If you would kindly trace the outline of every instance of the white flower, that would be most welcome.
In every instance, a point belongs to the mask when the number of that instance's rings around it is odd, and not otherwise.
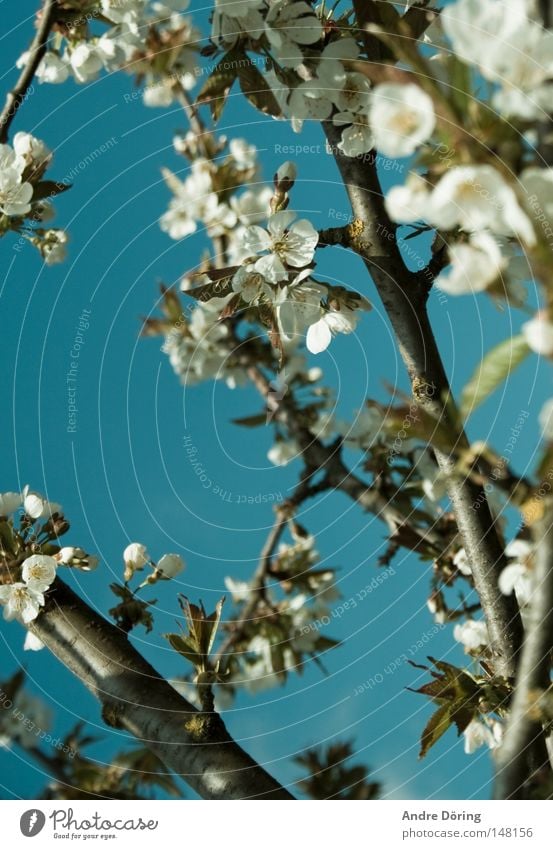
[[[23,504],[25,513],[33,519],[40,519],[44,518],[49,519],[56,513],[62,513],[62,508],[60,504],[48,500],[38,493],[30,491],[28,486],[25,486],[23,492]]]
[[[151,559],[145,545],[138,543],[130,543],[125,549],[123,553],[123,558],[126,569],[132,572],[144,569],[144,567]]]
[[[323,34],[322,24],[314,14],[312,7],[305,2],[288,2],[288,0],[272,0],[265,21],[265,32],[271,47],[271,53],[279,64],[288,68],[295,68],[303,62],[303,55],[300,45],[311,45],[319,41]]]
[[[233,291],[239,293],[243,301],[248,304],[252,304],[256,303],[264,296],[272,299],[272,292],[271,288],[267,283],[264,276],[258,272],[254,270],[254,266],[250,265],[241,267],[234,276],[232,282]]]
[[[8,216],[22,216],[29,212],[31,208],[30,202],[33,194],[33,188],[31,184],[27,182],[21,182],[21,177],[19,172],[14,166],[0,171],[0,211]]]
[[[469,620],[463,623],[455,625],[453,632],[454,639],[463,645],[468,653],[476,651],[485,647],[489,644],[489,637],[487,625],[484,620]]]
[[[269,214],[269,204],[273,193],[269,187],[263,187],[259,189],[248,189],[239,196],[233,195],[230,200],[230,205],[236,216],[239,224],[248,225],[255,224],[267,218]],[[247,252],[244,257],[246,258]]]
[[[26,635],[23,647],[23,651],[38,651],[44,648],[44,644],[41,639],[31,632],[29,630]]]
[[[371,100],[369,120],[374,135],[375,145],[383,154],[392,157],[403,157],[410,156],[423,143],[429,139],[435,129],[435,117],[432,99],[418,86],[412,83],[405,85],[390,83],[385,83],[375,87]]]
[[[522,332],[529,347],[535,352],[541,355],[549,357],[553,355],[553,323],[550,322],[546,315],[542,313],[538,313],[534,318],[522,325]]]
[[[346,445],[366,449],[370,448],[376,439],[382,427],[382,416],[375,407],[364,407],[360,410],[356,411],[356,416],[354,420],[351,424],[345,422],[338,424],[337,428],[339,433],[344,437],[344,441]]]
[[[39,65],[37,70],[36,75],[40,83],[59,84],[64,83],[67,79],[69,75],[69,65],[67,61],[56,53],[52,51],[48,51],[44,56]]]
[[[293,118],[303,122],[304,120],[319,121],[325,120],[330,117],[333,109],[333,101],[325,84],[317,78],[302,82],[291,91],[287,106],[287,111]]]
[[[231,594],[234,602],[238,603],[246,601],[250,597],[251,591],[251,587],[247,582],[234,580],[232,577],[225,577],[224,582],[226,587]]]
[[[171,84],[164,82],[149,83],[143,90],[143,101],[144,105],[153,108],[159,107],[163,108],[171,105],[174,99],[174,93]]]
[[[463,732],[464,736],[464,750],[466,754],[471,754],[483,745],[487,745],[490,749],[494,749],[498,744],[496,737],[491,729],[480,720],[473,719]]]
[[[389,216],[395,223],[411,223],[425,219],[429,211],[430,199],[430,194],[428,186],[424,179],[415,172],[410,172],[404,185],[393,186],[388,193],[385,199],[385,206]]]
[[[215,8],[213,14],[212,39],[216,41],[220,40],[228,44],[233,44],[242,32],[247,32],[254,38],[259,37],[263,29],[263,20],[260,10],[264,5],[264,0],[215,0]]]
[[[452,295],[460,295],[465,293],[482,291],[495,281],[508,265],[508,261],[504,258],[496,241],[490,234],[484,231],[470,234],[468,243],[459,243],[450,245],[448,249],[451,266],[439,275],[435,284],[444,291]]]
[[[311,353],[316,354],[323,352],[329,345],[333,336],[339,333],[349,334],[355,329],[358,320],[358,316],[356,312],[343,305],[339,311],[333,310],[325,311],[322,317],[308,328],[306,339],[306,344],[308,349]]]
[[[185,564],[181,556],[177,554],[166,554],[161,557],[157,563],[157,568],[166,578],[170,579],[175,577],[185,569]]]
[[[527,567],[521,563],[512,563],[504,568],[499,577],[498,585],[501,592],[505,595],[511,595],[514,591],[520,605],[525,605],[530,601],[532,594],[532,586],[531,575]]]
[[[453,559],[454,564],[461,574],[468,576],[472,575],[472,566],[469,560],[468,555],[465,549],[463,548],[458,550]]]
[[[25,159],[20,156],[16,156],[15,152],[11,146],[7,144],[0,144],[0,171],[9,170],[14,171],[14,180],[17,176],[19,179],[26,165]]]
[[[27,585],[32,587],[40,592],[44,592],[48,589],[55,579],[56,575],[57,562],[53,557],[40,554],[30,556],[23,561],[22,568],[22,579]]]
[[[543,406],[539,415],[539,422],[544,440],[545,439],[553,442],[553,399],[549,399]]]
[[[507,558],[519,560],[528,558],[533,552],[533,547],[531,543],[523,539],[517,538],[508,543],[505,549],[505,555]]]
[[[74,567],[86,572],[92,571],[96,569],[99,562],[98,558],[85,552],[81,547],[62,547],[58,553],[53,556],[58,564]]]
[[[347,125],[342,132],[341,140],[338,144],[338,148],[348,157],[357,157],[369,152],[374,146],[374,138],[372,130],[368,123],[368,117],[363,115],[355,115],[350,112],[341,112],[333,116],[333,123],[337,126],[342,126]]]
[[[519,205],[514,191],[504,180],[500,173],[490,165],[454,166],[440,180],[432,192],[430,208],[425,217],[432,225],[448,231],[458,226],[468,232],[488,229],[499,235],[515,235],[531,246],[535,244],[535,235],[529,219]]]
[[[105,16],[115,23],[127,22],[132,19],[138,18],[142,15],[145,4],[145,0],[101,0],[102,10]]]
[[[51,157],[51,152],[47,146],[40,140],[33,136],[29,133],[20,131],[16,133],[13,139],[13,148],[16,156],[21,157],[28,163],[37,166],[41,165]]]
[[[317,232],[311,223],[304,219],[295,222],[295,213],[283,211],[270,216],[266,230],[258,226],[248,227],[244,234],[244,248],[253,254],[258,254],[268,250],[268,254],[255,261],[254,268],[270,282],[275,283],[288,279],[288,272],[285,265],[295,268],[303,268],[312,262],[319,237]]]
[[[191,209],[180,198],[173,198],[169,203],[169,208],[161,217],[159,222],[161,230],[167,233],[173,239],[180,239],[195,232],[197,225]]]
[[[547,109],[549,92],[546,82],[553,72],[553,34],[528,17],[529,6],[527,0],[460,0],[447,6],[440,17],[445,32],[452,42],[454,50],[464,61],[477,66],[484,77],[500,84],[500,89],[494,94],[493,105],[506,115],[516,115],[527,119],[543,117],[542,109]]]
[[[243,139],[235,138],[230,141],[229,146],[230,153],[233,159],[233,163],[238,169],[243,170],[254,168],[256,165],[256,160],[257,150],[255,145],[250,145]]]
[[[11,492],[6,492],[4,493],[0,493],[0,516],[7,516],[15,511],[22,503],[23,499],[21,493]]]
[[[38,615],[40,608],[44,606],[45,601],[43,593],[32,585],[27,585],[19,582],[12,584],[0,586],[0,602],[4,607],[4,618],[8,621],[16,619],[26,624],[34,620]]]
[[[309,274],[309,269],[299,274],[292,285],[279,288],[274,297],[274,305],[281,334],[285,342],[292,342],[303,336],[308,327],[319,320],[323,311],[321,301],[327,294],[327,288],[304,277]]]
[[[269,451],[267,455],[270,462],[277,466],[286,466],[292,460],[298,458],[301,454],[300,448],[294,440],[283,441],[281,440],[276,443]]]
[[[69,60],[75,78],[77,82],[82,83],[95,79],[103,67],[102,55],[95,45],[86,41],[82,41],[73,47]]]
[[[351,72],[346,74],[341,88],[337,93],[335,97],[335,103],[339,111],[354,114],[361,113],[366,114],[368,110],[371,97],[371,89],[369,80],[366,76],[358,72]]]

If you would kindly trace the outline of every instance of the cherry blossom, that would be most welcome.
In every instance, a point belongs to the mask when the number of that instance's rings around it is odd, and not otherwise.
[[[464,737],[464,750],[466,754],[471,754],[483,745],[487,746],[491,749],[495,748],[499,745],[501,736],[501,728],[500,723],[494,722],[492,727],[478,719],[473,719],[465,729],[463,733]]]
[[[254,38],[263,31],[264,22],[260,11],[264,5],[264,0],[215,0],[215,7],[213,16],[212,39],[216,41],[221,41],[227,44],[233,44],[242,32],[248,33]]]
[[[175,577],[185,569],[185,564],[181,556],[177,554],[164,554],[158,561],[156,565],[157,570],[161,572],[165,578],[170,579]]]
[[[36,492],[30,491],[29,487],[25,486],[23,492],[23,504],[25,512],[33,519],[49,519],[54,513],[62,513],[62,508],[60,504],[48,500],[43,496]]]
[[[288,0],[272,0],[265,19],[265,32],[270,44],[272,54],[280,65],[287,68],[296,68],[303,62],[302,46],[312,45],[321,40],[323,32],[322,25],[318,18],[314,15],[311,6],[305,2],[288,2]]]
[[[385,83],[375,87],[371,100],[369,120],[374,136],[375,145],[383,154],[393,157],[403,157],[410,156],[423,143],[428,140],[434,131],[435,123],[434,109],[432,99],[416,84],[402,84]]]
[[[128,544],[123,553],[123,558],[126,568],[132,573],[143,569],[146,564],[150,562],[151,559],[145,545],[136,542]]]
[[[13,492],[0,493],[0,516],[7,516],[16,510],[21,506],[23,499],[21,493]]]
[[[489,641],[488,629],[486,623],[481,620],[468,619],[468,620],[455,626],[453,632],[454,639],[459,642],[464,646],[467,653],[480,651],[488,645]]]
[[[448,252],[451,263],[450,267],[439,275],[436,281],[438,287],[449,294],[456,295],[482,291],[495,281],[507,267],[508,263],[495,239],[485,231],[479,231],[470,235],[468,242],[453,244],[448,247]]]
[[[523,334],[530,348],[535,352],[544,356],[553,356],[553,324],[544,313],[539,313],[532,319],[524,323],[522,327]]]
[[[54,558],[46,555],[38,554],[28,558],[23,562],[21,575],[24,582],[28,585],[41,592],[45,592],[53,582],[56,576],[57,561]]]
[[[283,441],[285,440],[280,440],[269,450],[267,457],[272,464],[278,466],[286,466],[291,461],[298,458],[301,453],[298,444],[293,440]]]
[[[32,584],[28,585],[21,582],[0,586],[0,602],[4,607],[4,619],[8,621],[16,619],[24,624],[27,624],[35,619],[38,615],[45,602],[43,591],[36,587]]]
[[[493,96],[493,105],[506,115],[515,115],[526,119],[539,118],[548,108],[549,89],[546,83],[553,73],[553,34],[528,18],[528,5],[526,0],[460,0],[444,8],[440,19],[446,34],[451,41],[456,54],[466,62],[476,66],[486,79],[499,83],[500,89]]]
[[[312,262],[319,238],[317,232],[311,223],[304,219],[296,221],[296,214],[288,211],[276,212],[269,218],[266,230],[258,226],[248,227],[244,234],[244,248],[252,254],[267,253],[255,261],[254,268],[270,282],[276,283],[286,280],[289,273],[286,265],[295,268],[303,268]]]

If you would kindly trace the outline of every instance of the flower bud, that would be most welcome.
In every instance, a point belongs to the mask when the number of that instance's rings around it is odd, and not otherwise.
[[[185,564],[182,558],[177,554],[164,554],[157,563],[157,570],[162,573],[165,578],[170,579],[175,577],[183,571],[185,567]]]

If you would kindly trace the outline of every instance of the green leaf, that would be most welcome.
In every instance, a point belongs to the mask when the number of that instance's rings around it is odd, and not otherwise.
[[[232,420],[232,423],[238,425],[250,428],[253,428],[267,423],[267,411],[263,411],[262,413],[256,414],[249,416]]]
[[[435,711],[424,729],[421,736],[421,748],[419,754],[419,758],[423,758],[429,750],[446,732],[452,723],[451,712],[451,706],[448,704],[444,704]]]
[[[54,181],[46,180],[38,183],[34,186],[32,200],[34,201],[46,199],[50,197],[53,197],[68,190],[72,187],[71,184],[59,183]]]
[[[188,660],[195,667],[201,665],[202,660],[201,656],[196,650],[196,648],[191,638],[176,634],[165,634],[164,636],[169,642],[172,648]]]
[[[221,115],[228,95],[238,75],[240,64],[248,61],[242,51],[233,47],[219,62],[200,91],[197,98],[198,103],[208,103],[210,108],[213,120],[217,122]]]
[[[268,114],[276,118],[282,117],[282,111],[269,85],[263,75],[256,67],[251,60],[246,60],[248,61],[241,64],[238,71],[241,90],[252,105],[261,112]]]
[[[520,335],[504,341],[488,352],[463,390],[460,405],[463,415],[468,416],[490,396],[493,392],[524,360],[530,354],[530,349],[524,337]]]

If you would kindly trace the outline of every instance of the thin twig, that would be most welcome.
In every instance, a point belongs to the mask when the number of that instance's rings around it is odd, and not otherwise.
[[[30,87],[37,69],[46,51],[47,43],[55,19],[57,8],[57,0],[45,0],[41,10],[36,16],[40,15],[40,22],[36,33],[28,52],[28,58],[14,87],[7,95],[5,104],[0,116],[0,143],[6,143],[10,126]]]
[[[516,799],[527,798],[550,770],[543,729],[539,717],[531,712],[532,705],[539,693],[547,690],[550,685],[551,656],[553,651],[553,512],[549,503],[549,508],[536,527],[536,560],[533,581],[534,590],[526,623],[525,636],[513,699],[505,730],[504,741],[499,750],[496,762],[496,777],[494,793],[496,799]]]
[[[266,599],[266,581],[270,574],[275,549],[285,530],[292,511],[306,500],[329,486],[324,483],[311,487],[311,479],[314,473],[306,469],[301,475],[301,479],[291,498],[276,508],[276,518],[261,551],[257,568],[252,578],[249,590],[249,597],[244,604],[237,619],[231,623],[231,632],[218,650],[215,662],[219,661],[224,668],[226,658],[249,625],[261,617],[256,616],[259,605]]]

